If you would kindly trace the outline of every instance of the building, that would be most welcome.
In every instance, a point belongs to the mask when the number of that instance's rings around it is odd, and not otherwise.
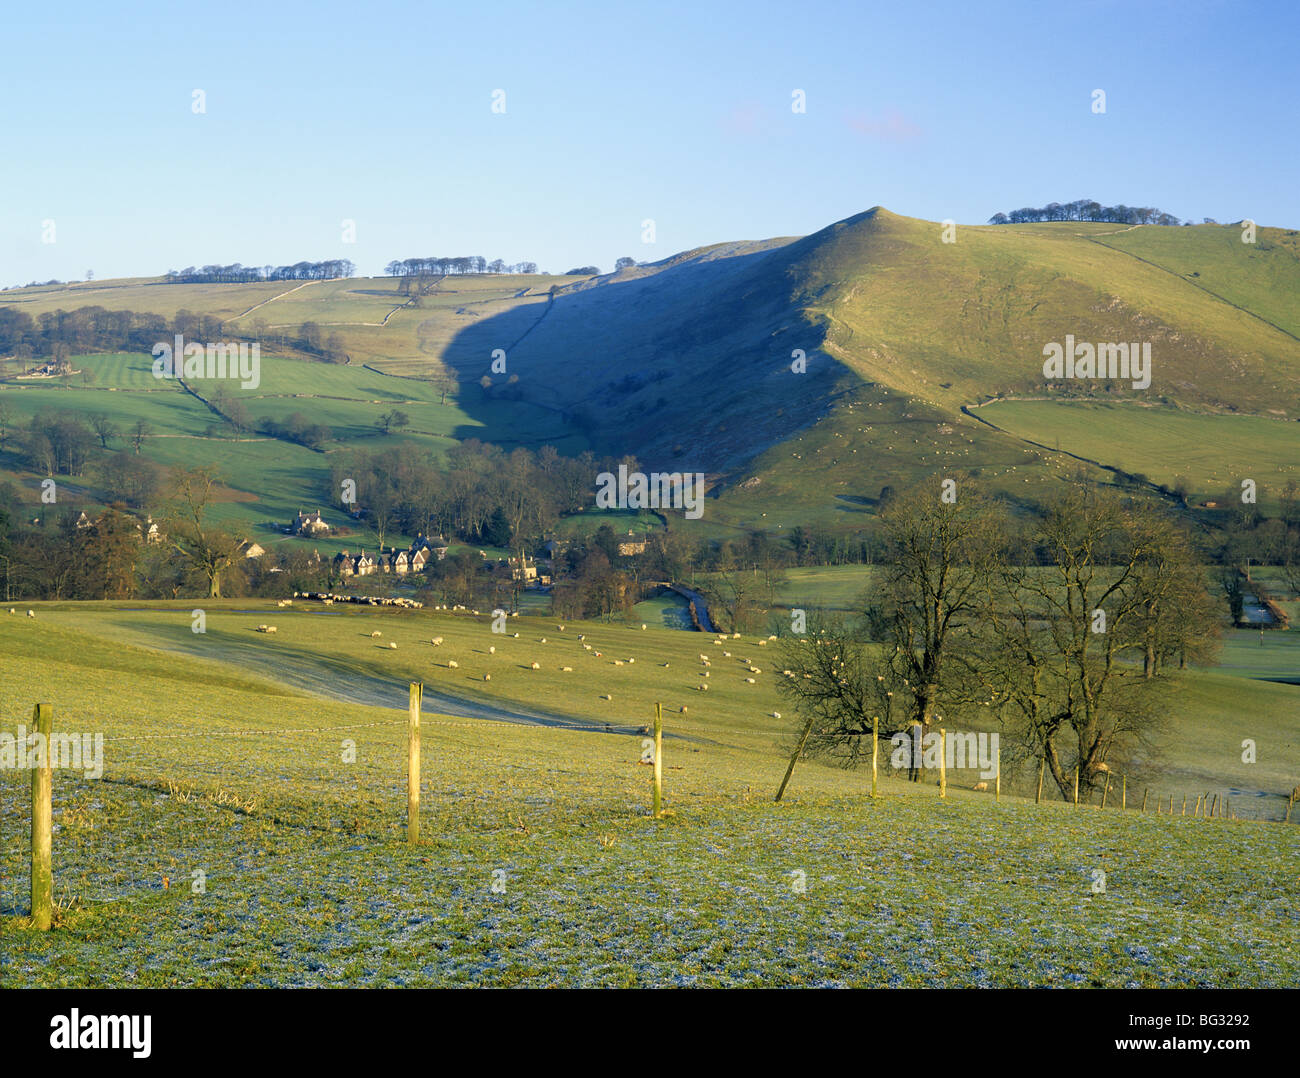
[[[329,534],[330,526],[323,520],[319,510],[309,514],[304,514],[300,509],[296,518],[289,528],[291,534],[302,537],[316,537]]]

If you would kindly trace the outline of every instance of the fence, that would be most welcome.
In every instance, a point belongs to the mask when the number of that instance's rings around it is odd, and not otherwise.
[[[53,707],[39,702],[33,712],[34,729],[30,737],[38,747],[31,759],[31,926],[40,932],[51,929],[55,905],[53,879]],[[227,731],[206,733],[128,735],[102,739],[102,743],[251,737],[327,733],[403,725],[407,727],[407,802],[406,841],[420,843],[421,738],[423,683],[410,683],[408,713],[406,719],[300,728]],[[652,762],[651,817],[658,820],[673,814],[663,806],[662,704],[656,704],[653,725],[653,753]],[[424,724],[443,727],[480,727],[482,722],[437,720]],[[565,728],[597,731],[601,728],[587,723],[548,723],[548,728]]]

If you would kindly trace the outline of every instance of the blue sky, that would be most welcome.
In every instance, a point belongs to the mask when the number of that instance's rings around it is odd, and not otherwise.
[[[1300,227],[1300,79],[1294,66],[1300,6],[1292,2],[858,3],[509,3],[272,3],[11,5],[4,18],[4,161],[0,168],[0,286],[40,279],[150,275],[192,264],[350,258],[367,274],[394,257],[473,254],[534,262],[553,273],[590,262],[608,270],[619,255],[650,261],[704,243],[807,233],[877,204],[906,215],[981,224],[994,212],[1078,198],[1156,206],[1178,216]],[[793,90],[806,92],[807,112],[791,111]],[[1106,113],[1092,112],[1093,90],[1106,91]],[[206,113],[192,112],[193,90],[206,92]],[[343,220],[356,222],[356,243],[343,243]],[[642,243],[643,220],[655,221],[655,243]],[[55,243],[41,242],[44,221],[55,222]],[[496,89],[505,90],[505,113],[491,111]]]

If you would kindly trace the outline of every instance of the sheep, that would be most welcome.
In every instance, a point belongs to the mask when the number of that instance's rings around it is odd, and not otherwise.
[[[635,662],[635,658],[633,657],[629,657],[626,661],[630,664],[634,664]]]
[[[747,684],[756,684],[755,679],[751,677],[743,679]]]
[[[647,629],[647,625],[643,622],[641,625],[641,630],[644,631]]]
[[[774,633],[773,635],[769,635],[768,640],[770,641],[774,641],[778,639],[778,638]]]
[[[489,646],[488,651],[489,655],[494,655],[496,650],[494,646]]]
[[[595,657],[599,658],[603,657],[601,652],[595,650],[594,655]]]
[[[396,650],[398,646],[396,642],[389,642],[388,648],[392,650]]]
[[[701,684],[697,687],[699,691],[707,691],[709,687],[708,684]]]
[[[593,650],[591,645],[587,644],[583,644],[583,646],[584,650],[589,651],[589,652]]]
[[[28,609],[25,615],[29,618],[35,618],[35,614],[32,609]]]
[[[711,667],[711,663],[707,660],[702,663],[702,665],[707,668]]]
[[[483,675],[483,679],[485,682],[491,680],[491,676],[490,673],[486,673]]]
[[[709,658],[707,654],[701,653],[697,656],[701,662],[707,662]]]
[[[520,634],[516,632],[512,634],[512,638],[517,639],[518,639]]]
[[[739,639],[741,638],[741,634],[737,632],[736,632],[732,634],[732,638],[735,639]]]
[[[687,713],[688,709],[686,705],[682,705],[679,709],[680,713],[684,714]]]
[[[561,632],[565,632],[565,626],[563,625],[557,625],[557,630]]]
[[[454,660],[449,660],[446,666],[450,669],[458,669],[458,663]]]
[[[257,627],[257,632],[268,633],[274,633],[277,631],[275,626],[272,626],[263,624]]]
[[[561,667],[561,672],[573,672],[573,668],[568,666]]]
[[[578,638],[580,642],[585,640],[586,639],[585,634],[580,634],[579,633]]]
[[[624,665],[624,662],[620,660],[614,660],[613,665],[620,667]]]
[[[612,694],[602,694],[600,698],[607,701],[612,701]]]
[[[546,644],[547,642],[547,638],[543,636],[540,640],[541,645],[542,644]]]
[[[767,643],[768,642],[764,640],[760,640],[756,643],[761,647],[765,647]]]
[[[534,661],[531,665],[531,669],[536,670],[540,670],[540,664]]]
[[[664,668],[669,668],[669,663],[665,662],[660,665]]]
[[[443,642],[443,637],[441,636],[432,638],[431,643],[434,646],[440,646]]]
[[[972,786],[972,790],[978,792],[986,792],[988,788],[987,782],[980,781]]]
[[[772,717],[779,720],[782,717],[779,711],[772,712]]]
[[[723,653],[724,657],[731,657],[731,653],[728,651],[724,651]]]
[[[370,637],[373,639],[382,637],[382,633],[377,630],[370,632]]]
[[[759,674],[763,671],[761,669],[753,666],[751,666],[748,668],[751,673]]]

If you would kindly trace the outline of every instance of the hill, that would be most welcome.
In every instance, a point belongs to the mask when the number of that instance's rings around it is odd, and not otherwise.
[[[942,475],[969,478],[1030,501],[1064,474],[1122,469],[1166,482],[1181,476],[1192,496],[1221,497],[1226,480],[1259,470],[1254,445],[1268,445],[1260,501],[1274,499],[1300,444],[1300,241],[1295,231],[1261,228],[1256,244],[1243,244],[1236,226],[1165,227],[1072,223],[961,227],[947,244],[940,224],[898,216],[878,207],[805,237],[719,244],[595,278],[472,276],[443,278],[427,296],[402,296],[394,279],[214,285],[126,281],[6,291],[0,305],[39,315],[91,302],[112,309],[211,312],[225,328],[292,349],[292,334],[307,320],[340,335],[351,364],[407,377],[406,396],[426,400],[420,380],[447,387],[466,420],[447,433],[543,441],[636,456],[650,468],[704,472],[715,491],[703,529],[757,528],[778,531],[802,524],[851,531],[865,526],[881,487]],[[1044,380],[1043,347],[1069,335],[1082,342],[1147,342],[1153,351],[1150,388],[1124,383]],[[315,396],[308,404],[348,438],[360,422],[352,405],[327,406],[307,387],[327,374],[280,364],[279,394]],[[1144,409],[1135,442],[1118,411],[1079,412],[1098,403]],[[366,389],[358,383],[338,396],[363,402]],[[1255,417],[1258,425],[1241,438],[1240,416]],[[1119,433],[1098,438],[1096,420]]]

